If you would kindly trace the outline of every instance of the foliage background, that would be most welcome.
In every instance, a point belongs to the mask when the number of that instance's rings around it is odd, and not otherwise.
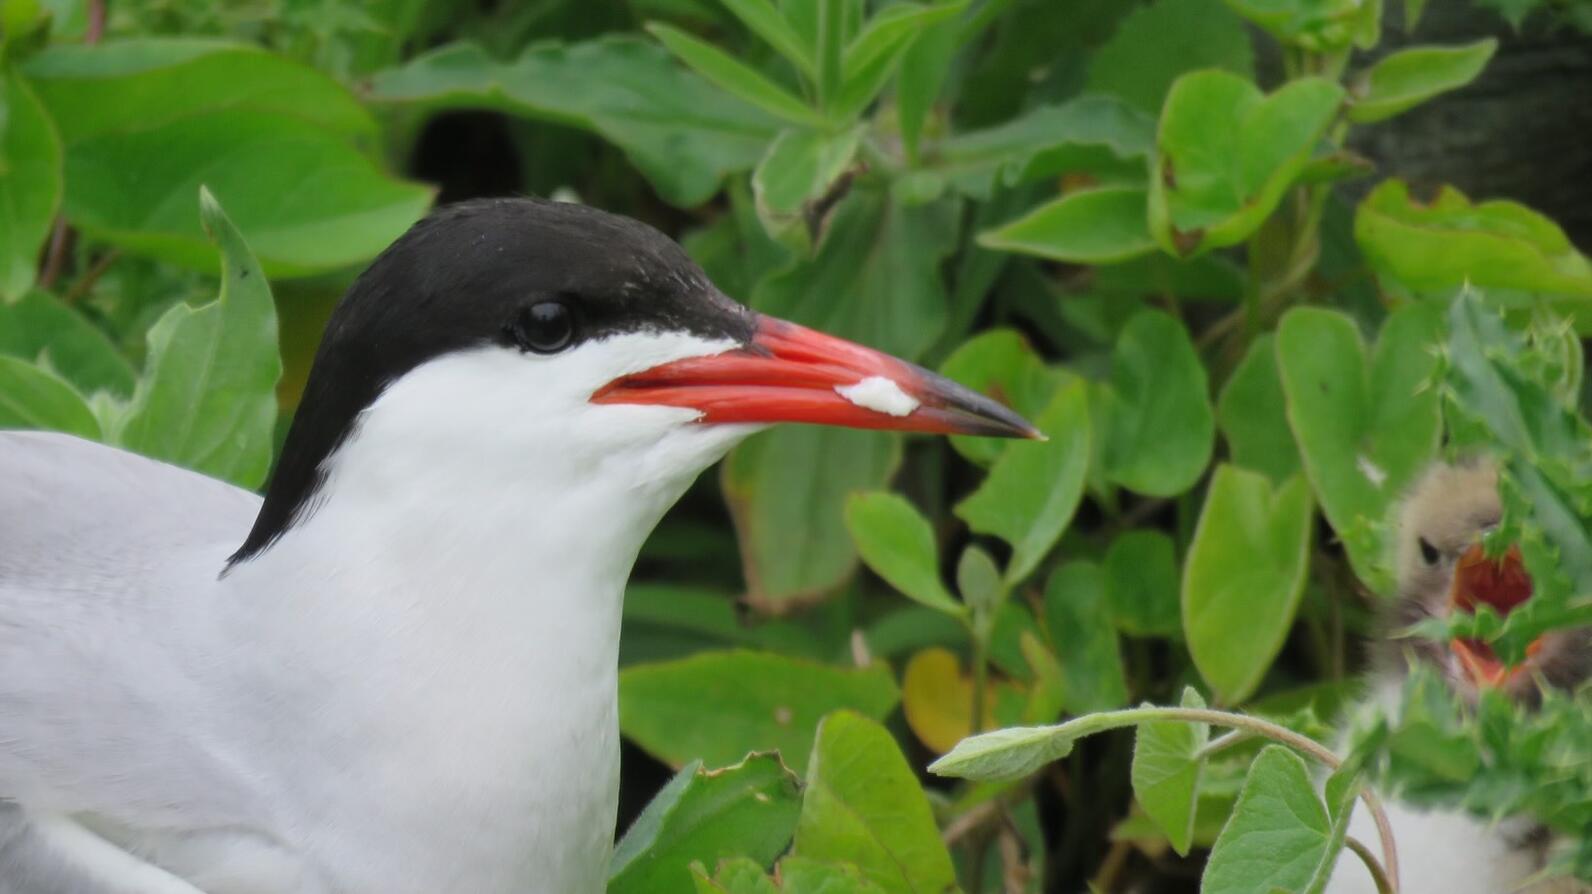
[[[1441,349],[1464,308],[1503,310],[1532,377],[1559,372],[1553,406],[1572,415],[1583,403],[1579,357],[1592,269],[1577,247],[1591,243],[1592,7],[1577,0],[1363,3],[1346,0],[941,0],[923,5],[852,0],[533,0],[526,2],[295,0],[2,0],[4,91],[0,162],[0,425],[57,428],[107,440],[257,488],[301,387],[325,317],[355,272],[433,202],[515,193],[563,196],[642,218],[682,240],[724,290],[754,306],[912,358],[1010,402],[1052,435],[1045,446],[794,428],[757,436],[698,484],[647,545],[626,604],[621,704],[626,744],[622,826],[654,802],[618,855],[613,890],[757,890],[778,857],[782,890],[1079,890],[1192,890],[1256,752],[1240,750],[1168,799],[1132,772],[1133,736],[1109,732],[1012,784],[951,784],[918,771],[975,729],[1055,721],[1141,702],[1176,703],[1184,689],[1324,738],[1352,693],[1389,579],[1387,511],[1471,408]],[[1484,634],[1507,652],[1544,627],[1586,621],[1568,587],[1555,604]],[[1485,813],[1530,808],[1563,826],[1585,819],[1553,804],[1477,800],[1438,779],[1425,787]],[[1254,776],[1291,779],[1287,757],[1263,752]],[[1520,779],[1563,781],[1564,766],[1514,767]]]

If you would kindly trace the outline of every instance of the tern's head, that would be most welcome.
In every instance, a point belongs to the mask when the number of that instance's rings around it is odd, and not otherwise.
[[[1399,604],[1397,621],[1402,625],[1459,611],[1474,611],[1483,603],[1504,616],[1532,596],[1532,582],[1514,546],[1495,559],[1485,556],[1481,538],[1501,521],[1497,467],[1487,460],[1474,459],[1461,464],[1436,464],[1419,480],[1400,509],[1397,532]],[[1498,686],[1527,699],[1535,694],[1538,680],[1560,687],[1575,687],[1592,673],[1592,652],[1586,631],[1550,633],[1532,644],[1528,661],[1514,668],[1505,667],[1486,643],[1458,639],[1446,645],[1424,641],[1415,645],[1417,656],[1436,665],[1453,685],[1469,696],[1479,687]]]
[[[420,222],[384,252],[352,286],[329,323],[260,516],[235,560],[250,558],[330,499],[355,464],[361,487],[400,491],[420,477],[497,480],[507,488],[533,474],[564,490],[599,476],[636,490],[675,493],[739,439],[767,424],[787,421],[897,430],[1034,437],[1035,429],[1007,409],[929,372],[867,348],[752,312],[719,292],[676,243],[643,223],[577,205],[503,198],[450,206]]]

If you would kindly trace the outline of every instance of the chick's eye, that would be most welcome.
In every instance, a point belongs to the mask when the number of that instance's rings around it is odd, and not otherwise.
[[[1440,557],[1440,552],[1436,547],[1423,537],[1417,539],[1423,561],[1429,566],[1437,564]]]
[[[509,333],[516,343],[524,350],[545,354],[555,353],[569,346],[574,339],[575,329],[574,315],[564,303],[557,301],[542,301],[523,308],[509,325]]]

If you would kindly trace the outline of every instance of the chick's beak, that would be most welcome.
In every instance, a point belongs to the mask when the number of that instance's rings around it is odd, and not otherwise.
[[[718,354],[678,360],[614,380],[591,396],[594,403],[667,405],[697,410],[700,423],[810,423],[870,429],[1044,439],[1036,428],[1005,406],[928,370],[858,344],[768,316],[759,316],[754,337],[746,346]]]
[[[1532,591],[1532,581],[1524,566],[1518,547],[1512,546],[1501,556],[1495,559],[1486,556],[1481,544],[1476,544],[1461,555],[1456,565],[1450,596],[1451,609],[1474,613],[1479,605],[1488,604],[1502,616],[1530,598]],[[1457,638],[1451,641],[1450,648],[1467,676],[1478,687],[1510,686],[1531,673],[1531,660],[1540,650],[1542,643],[1540,639],[1532,643],[1527,649],[1528,661],[1512,667],[1503,664],[1489,644],[1478,640]]]

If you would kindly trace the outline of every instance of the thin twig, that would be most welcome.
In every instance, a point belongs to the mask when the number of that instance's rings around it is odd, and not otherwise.
[[[68,305],[74,304],[85,296],[115,261],[119,259],[121,253],[119,249],[111,249],[99,257],[89,269],[73,283],[71,288],[62,296],[62,302]]]
[[[52,230],[44,261],[37,282],[39,288],[46,291],[53,287],[63,271],[66,257],[73,235],[64,216],[56,217]]]
[[[1345,840],[1346,847],[1359,857],[1372,877],[1374,883],[1379,894],[1392,894],[1395,890],[1383,868],[1367,846],[1352,836],[1348,836]]]

